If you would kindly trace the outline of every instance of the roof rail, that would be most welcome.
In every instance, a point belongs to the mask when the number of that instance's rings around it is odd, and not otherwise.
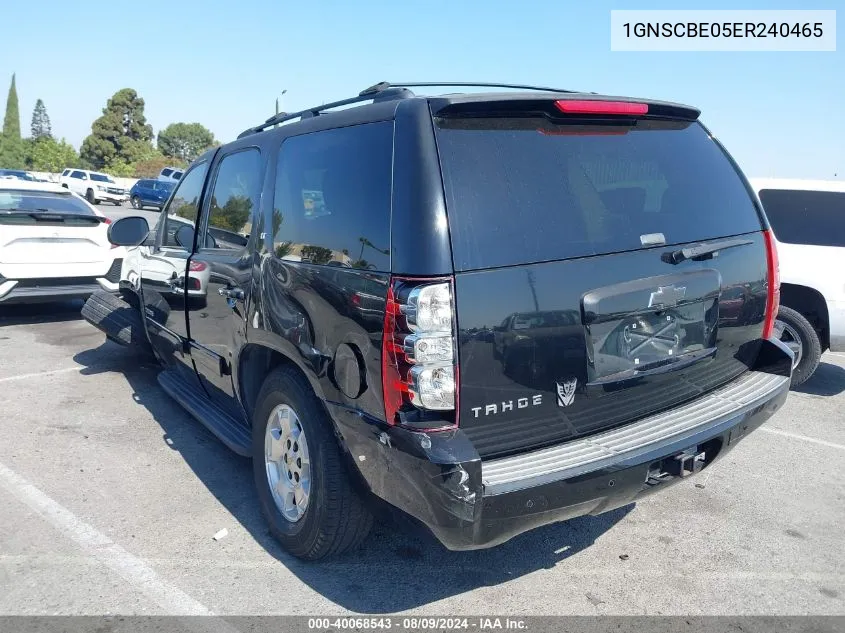
[[[415,93],[402,87],[392,88],[388,86],[383,89],[359,94],[358,96],[321,105],[292,113],[280,113],[269,118],[261,124],[247,129],[238,135],[238,139],[264,130],[274,125],[295,119],[305,119],[315,117],[327,110],[366,101],[383,101],[413,97]]]
[[[460,87],[481,87],[500,88],[541,91],[545,92],[568,93],[575,93],[580,91],[528,85],[499,83],[477,82],[381,82],[362,91],[359,96],[371,95],[393,88],[430,87],[445,87],[449,86]]]

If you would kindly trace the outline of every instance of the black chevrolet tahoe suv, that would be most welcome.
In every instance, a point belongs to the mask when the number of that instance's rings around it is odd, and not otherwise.
[[[124,267],[122,299],[98,293],[83,312],[113,339],[144,347],[161,361],[160,386],[231,449],[251,458],[260,502],[272,532],[291,554],[313,560],[346,550],[366,538],[378,497],[422,523],[450,550],[492,547],[536,526],[617,508],[708,467],[775,412],[787,398],[792,363],[789,350],[771,334],[779,299],[777,255],[764,211],[745,178],[723,147],[698,120],[699,110],[673,103],[502,84],[496,91],[421,96],[418,85],[381,83],[350,99],[270,119],[196,159],[173,191],[153,232],[141,217],[122,218],[109,227],[112,243],[133,247]]]

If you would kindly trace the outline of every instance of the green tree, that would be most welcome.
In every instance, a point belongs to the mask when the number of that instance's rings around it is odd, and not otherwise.
[[[44,136],[36,139],[28,139],[26,163],[27,167],[35,171],[52,172],[59,172],[65,168],[78,166],[79,158],[75,149],[63,139],[59,141],[49,136]]]
[[[163,155],[186,163],[190,163],[205,150],[217,144],[212,132],[199,123],[172,123],[158,133],[158,148]]]
[[[43,102],[40,98],[37,100],[33,111],[31,125],[31,138],[36,139],[44,137],[52,137],[50,120]]]
[[[3,129],[3,133],[6,137],[11,138],[21,139],[19,104],[16,88],[16,79],[15,74],[13,74],[7,98]]]
[[[228,199],[223,207],[218,207],[216,199],[212,199],[209,220],[209,225],[218,228],[235,232],[239,232],[243,229],[249,218],[252,206],[252,202],[248,196],[233,196]]]
[[[301,250],[301,256],[303,261],[307,261],[313,264],[319,264],[324,265],[332,260],[333,253],[331,249],[313,245],[304,245]]]
[[[24,167],[25,159],[25,151],[20,129],[19,103],[16,88],[15,74],[13,74],[7,98],[3,129],[0,135],[0,167],[19,169]]]
[[[80,151],[82,161],[94,168],[110,171],[129,171],[128,166],[156,155],[151,142],[153,135],[152,127],[147,123],[144,113],[144,101],[132,88],[124,88],[115,93],[107,102],[102,115],[92,125],[92,133],[84,139]]]

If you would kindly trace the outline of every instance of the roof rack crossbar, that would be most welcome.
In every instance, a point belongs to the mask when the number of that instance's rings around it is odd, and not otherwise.
[[[392,88],[431,87],[477,87],[500,88],[528,90],[533,90],[546,92],[567,93],[575,93],[580,91],[528,85],[484,82],[381,82],[362,91],[359,96],[371,95]]]
[[[366,101],[397,99],[413,96],[412,92],[401,87],[392,88],[388,87],[382,90],[359,94],[358,96],[324,104],[296,112],[290,113],[280,113],[269,118],[259,125],[247,129],[238,135],[239,139],[252,134],[260,132],[270,127],[290,120],[312,118],[327,110]]]

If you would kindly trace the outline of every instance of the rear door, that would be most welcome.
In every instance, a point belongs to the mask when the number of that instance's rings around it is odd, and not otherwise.
[[[234,395],[232,366],[238,342],[243,336],[248,292],[253,263],[247,238],[258,215],[263,181],[262,155],[258,147],[241,147],[219,156],[211,174],[209,194],[203,208],[199,246],[190,261],[188,283],[188,312],[191,351],[203,386],[214,401],[237,419],[242,418],[243,413]]]
[[[533,101],[530,111],[516,116],[444,112],[435,119],[455,269],[461,391],[460,424],[483,456],[502,455],[587,435],[680,404],[730,380],[746,370],[756,357],[766,305],[766,257],[761,217],[746,184],[721,147],[687,111],[663,113],[661,117],[563,115],[549,102],[550,109]],[[722,244],[715,256],[685,258],[684,247]],[[470,332],[493,330],[493,337],[472,336]]]

